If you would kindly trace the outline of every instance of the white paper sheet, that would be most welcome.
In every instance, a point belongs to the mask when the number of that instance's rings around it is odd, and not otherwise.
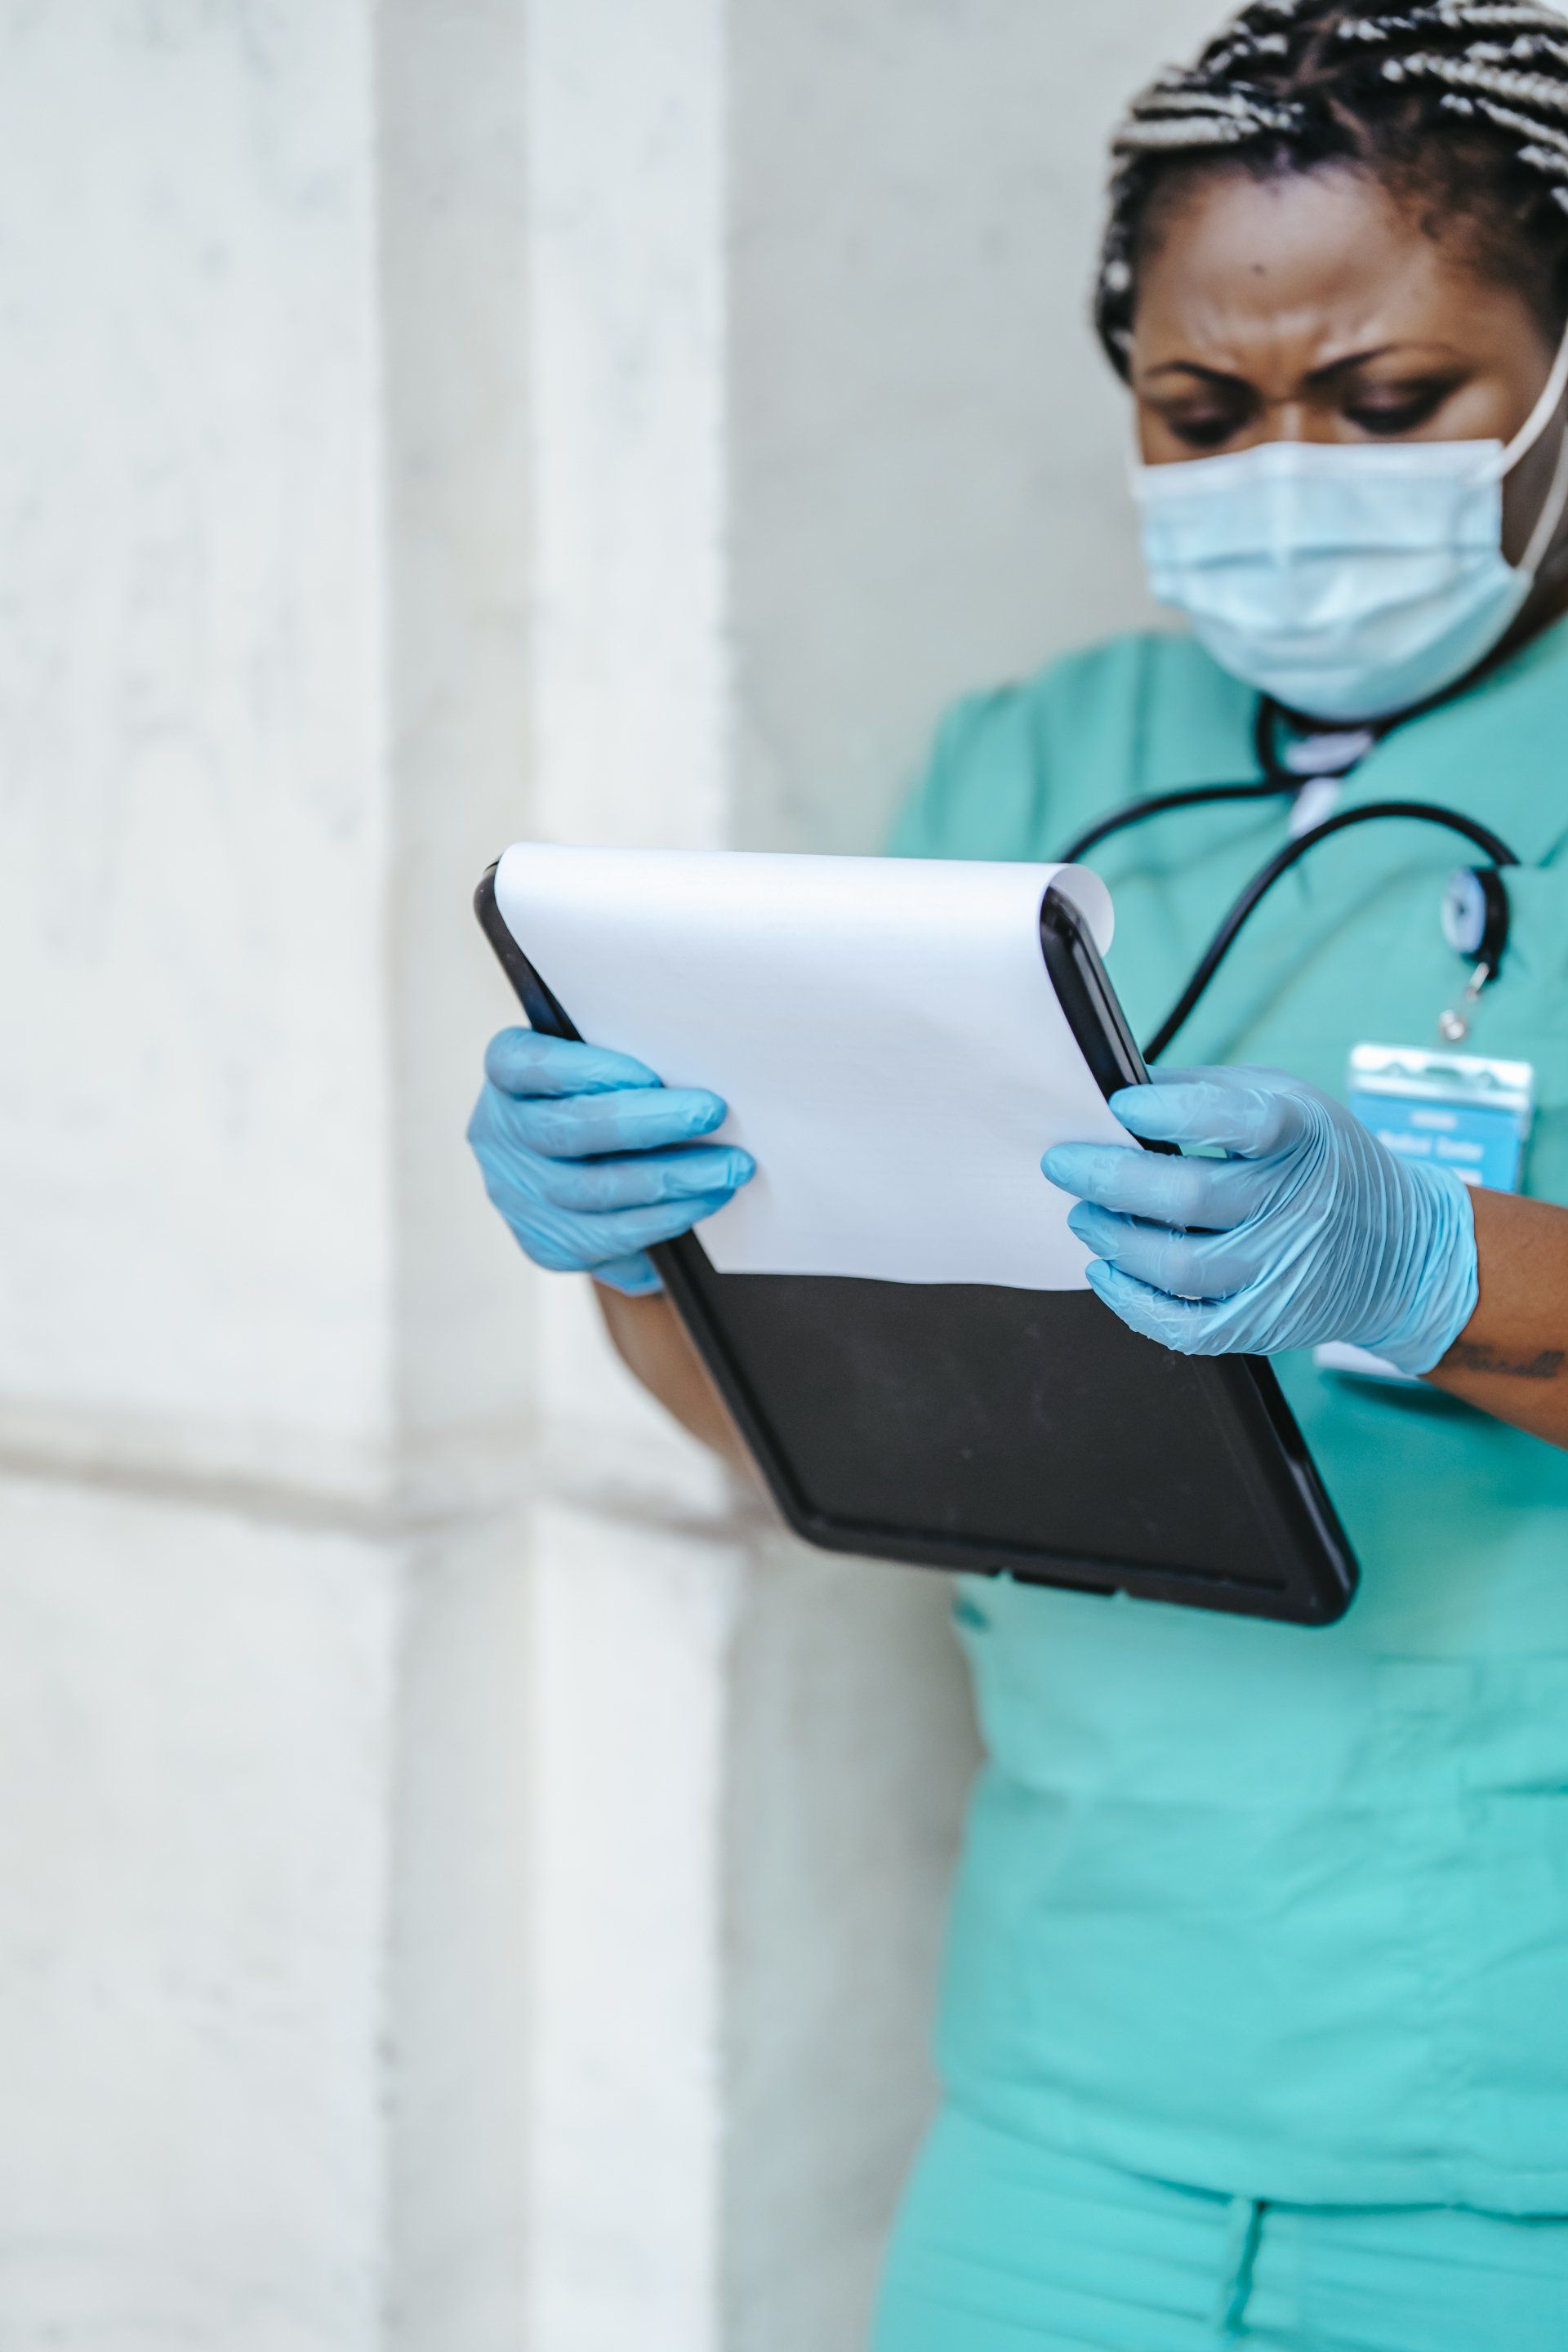
[[[1088,1255],[1065,1224],[1070,1202],[1041,1176],[1040,1155],[1058,1139],[1130,1140],[1110,1112],[1072,1038],[1042,962],[1037,914],[1045,887],[1058,875],[1104,947],[1112,922],[1109,892],[1095,875],[1051,866],[603,849],[518,844],[502,857],[496,883],[498,907],[519,944],[584,1037],[637,1056],[669,1083],[711,1087],[731,1106],[722,1133],[757,1159],[759,1175],[700,1230],[705,1247],[720,1269],[1081,1289]]]

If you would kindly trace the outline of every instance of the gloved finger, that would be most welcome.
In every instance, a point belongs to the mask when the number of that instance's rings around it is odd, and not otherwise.
[[[673,1147],[713,1132],[727,1114],[721,1098],[705,1090],[666,1088],[658,1086],[548,1098],[520,1098],[487,1084],[469,1136],[475,1144],[487,1130],[514,1146],[552,1159],[577,1159]]]
[[[730,1195],[755,1174],[755,1163],[749,1154],[734,1147],[709,1148],[694,1147],[679,1151],[633,1152],[625,1156],[586,1160],[536,1159],[532,1173],[540,1196],[556,1206],[585,1213],[597,1214],[721,1193]]]
[[[1140,1283],[1114,1266],[1095,1260],[1087,1270],[1090,1287],[1127,1327],[1173,1351],[1191,1356],[1227,1353],[1223,1323],[1214,1306],[1173,1297]]]
[[[1226,1230],[1256,1213],[1264,1204],[1270,1181],[1268,1171],[1251,1162],[1179,1158],[1118,1145],[1068,1144],[1054,1147],[1042,1160],[1043,1172],[1053,1184],[1102,1208],[1173,1226]]]
[[[650,1259],[639,1253],[614,1260],[595,1269],[593,1280],[628,1297],[653,1296],[663,1291],[663,1284]]]
[[[730,1192],[707,1193],[691,1199],[589,1215],[561,1210],[521,1189],[510,1177],[485,1168],[486,1191],[525,1251],[536,1263],[552,1271],[592,1271],[682,1234],[725,1204]]]
[[[602,1235],[612,1246],[600,1248],[595,1265],[610,1264],[616,1256],[641,1252],[657,1244],[676,1238],[726,1205],[732,1193],[726,1190],[695,1196],[690,1199],[609,1213],[578,1221],[598,1239]]]
[[[1267,1092],[1300,1093],[1305,1082],[1271,1065],[1229,1064],[1218,1066],[1168,1066],[1160,1063],[1150,1074],[1154,1084],[1185,1084],[1219,1078],[1243,1080]]]
[[[485,1056],[485,1075],[500,1090],[516,1096],[563,1096],[659,1086],[658,1076],[633,1058],[604,1048],[519,1027],[510,1027],[492,1037]]]
[[[1268,1154],[1298,1139],[1315,1114],[1310,1097],[1300,1087],[1278,1089],[1258,1082],[1258,1074],[1245,1078],[1226,1069],[1217,1068],[1120,1090],[1110,1101],[1114,1114],[1134,1134],[1145,1139],[1168,1141],[1189,1148],[1210,1146],[1252,1158]]]
[[[1183,1299],[1219,1300],[1230,1298],[1259,1279],[1265,1271],[1267,1255],[1258,1225],[1237,1232],[1187,1233],[1110,1213],[1092,1204],[1079,1202],[1068,1215],[1069,1229],[1100,1259],[1149,1287]]]

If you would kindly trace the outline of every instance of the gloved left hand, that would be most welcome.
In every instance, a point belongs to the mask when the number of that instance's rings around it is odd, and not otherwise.
[[[528,1255],[548,1270],[590,1273],[598,1283],[632,1297],[656,1294],[662,1286],[647,1250],[680,1235],[721,1207],[755,1173],[755,1162],[739,1147],[702,1143],[726,1118],[726,1103],[706,1089],[663,1087],[653,1071],[624,1054],[514,1026],[492,1038],[486,1057],[486,1079],[468,1132],[489,1196]]]
[[[1091,1286],[1130,1327],[1184,1354],[1272,1353],[1337,1340],[1366,1348],[1410,1374],[1433,1370],[1473,1316],[1479,1293],[1473,1209],[1468,1187],[1448,1170],[1396,1157],[1345,1108],[1304,1083],[1270,1069],[1215,1067],[1158,1074],[1152,1084],[1121,1090],[1110,1107],[1133,1135],[1191,1148],[1219,1147],[1224,1158],[1181,1158],[1111,1145],[1056,1146],[1041,1163],[1049,1181],[1079,1196],[1068,1224],[1097,1255],[1088,1272]]]

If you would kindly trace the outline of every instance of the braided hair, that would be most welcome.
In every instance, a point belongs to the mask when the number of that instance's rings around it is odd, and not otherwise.
[[[1181,178],[1225,163],[1266,178],[1336,163],[1369,171],[1394,193],[1421,198],[1426,213],[1462,229],[1481,268],[1522,289],[1552,340],[1561,334],[1568,307],[1568,21],[1553,9],[1524,0],[1444,0],[1395,9],[1349,0],[1253,0],[1222,28],[1190,68],[1167,70],[1138,98],[1112,142],[1117,163],[1095,308],[1096,328],[1115,368],[1127,376],[1139,262],[1159,205]]]

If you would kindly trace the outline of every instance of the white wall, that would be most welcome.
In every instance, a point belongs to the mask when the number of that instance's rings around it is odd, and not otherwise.
[[[870,845],[943,699],[1138,609],[1119,482],[1121,420],[1082,324],[1101,134],[1120,97],[1210,8],[1116,0],[1090,11],[975,0],[51,0],[0,16],[0,2339],[9,2352],[221,2344],[226,2352],[765,2352],[856,2346],[897,2180],[931,2095],[923,2049],[943,1895],[973,1741],[938,1581],[804,1555],[760,1521],[613,1367],[579,1288],[532,1278],[481,1200],[459,1137],[481,1039],[510,1008],[465,905],[479,867],[511,835]]]
[[[6,1929],[0,1944],[0,2340],[11,2347],[220,2345],[235,2352],[361,2352],[399,2327],[451,2345],[519,2342],[524,2228],[521,1779],[529,1315],[461,1140],[495,975],[466,911],[479,866],[524,820],[525,573],[521,9],[285,0],[265,9],[114,4],[8,10],[0,23],[1,373],[0,948],[9,1018],[0,1039],[0,1630]]]
[[[505,1003],[468,903],[482,867],[527,821],[530,360],[528,356],[525,0],[375,0],[372,18],[377,136],[375,309],[378,313],[387,802],[393,852],[374,955],[387,1009],[394,1234],[388,1378],[397,1437],[386,1511],[402,1603],[392,1773],[382,1801],[394,1827],[387,1938],[385,2342],[413,2352],[510,2352],[525,2342],[528,1888],[526,1858],[529,1497],[536,1329],[515,1248],[487,1208],[463,1140],[480,1044]]]
[[[1086,323],[1105,134],[1122,97],[1202,9],[1042,10],[1021,0],[874,0],[849,12],[811,0],[533,0],[530,125],[531,375],[535,461],[533,793],[539,829],[559,838],[868,846],[876,842],[943,700],[1142,613],[1121,479],[1123,416]],[[550,2352],[644,2347],[845,2349],[861,2341],[887,2219],[932,2094],[924,2054],[942,1911],[974,1741],[940,1581],[816,1559],[738,1520],[696,1464],[611,1387],[584,1299],[547,1284],[539,1308],[547,1454],[575,1468],[571,1510],[542,1521],[534,1565],[535,1830],[540,1871],[531,2001],[536,2218],[530,2306]],[[658,1593],[658,1671],[650,1676],[647,1595]]]
[[[261,19],[223,9],[153,11],[117,5],[8,11],[0,87],[8,229],[0,262],[5,360],[0,461],[0,606],[6,615],[5,821],[0,915],[12,984],[0,1075],[8,1121],[0,1212],[12,1236],[0,1363],[6,1439],[51,1458],[371,1492],[384,1459],[390,1200],[385,1013],[373,954],[385,877],[370,59],[360,10],[298,0]]]
[[[1127,410],[1090,331],[1089,312],[1110,133],[1125,100],[1158,63],[1192,47],[1218,19],[1216,0],[1114,0],[1076,8],[1026,0],[882,0],[846,11],[825,0],[758,2],[733,11],[731,130],[733,402],[736,726],[747,838],[770,845],[875,848],[898,794],[919,767],[936,713],[956,691],[1029,672],[1051,653],[1153,617],[1143,595],[1124,495]]]
[[[113,4],[6,10],[0,25],[0,1733],[5,1931],[0,1954],[0,2336],[12,2347],[224,2344],[226,2352],[362,2352],[379,2340],[384,2265],[382,2092],[395,1564],[374,1532],[391,1449],[392,1110],[380,948],[386,871],[371,60],[363,11],[299,0],[266,13]]]
[[[0,2342],[17,2352],[92,2346],[130,2352],[220,2345],[231,2352],[359,2352],[381,2342],[384,2263],[381,2063],[393,1643],[388,1581],[375,1547],[351,1532],[204,1507],[188,1498],[10,1478],[0,1484]]]

